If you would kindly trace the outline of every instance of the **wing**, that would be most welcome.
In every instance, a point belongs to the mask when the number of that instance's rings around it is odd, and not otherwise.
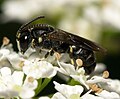
[[[53,31],[53,32],[49,34],[49,39],[50,39],[63,42],[67,43],[71,45],[74,45],[82,47],[89,50],[97,51],[102,52],[106,52],[106,49],[103,48],[96,43],[81,37],[67,32],[60,29],[55,29],[55,31]]]

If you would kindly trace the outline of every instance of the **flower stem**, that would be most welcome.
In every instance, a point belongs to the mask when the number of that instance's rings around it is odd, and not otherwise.
[[[67,84],[72,85],[79,85],[80,83],[71,78],[71,80],[70,78]]]
[[[38,80],[38,86],[36,90],[35,89],[36,95],[34,96],[37,96],[48,84],[51,80],[51,77],[50,79],[48,78],[44,78],[46,79],[42,78]]]

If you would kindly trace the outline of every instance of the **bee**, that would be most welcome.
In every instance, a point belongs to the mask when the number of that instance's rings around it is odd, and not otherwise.
[[[37,24],[32,24],[32,23],[41,19],[42,18],[44,18],[44,16],[40,16],[36,18],[21,26],[17,32],[16,37],[17,42],[18,46],[18,49],[23,53],[25,53],[28,48],[31,47],[36,48],[34,49],[44,50],[44,49],[48,51],[46,55],[44,56],[47,57],[50,53],[52,56],[52,53],[57,52],[60,54],[63,53],[68,53],[71,59],[71,63],[75,65],[76,65],[76,60],[79,59],[83,61],[82,67],[84,67],[86,74],[90,74],[94,69],[96,65],[96,59],[95,54],[94,52],[96,51],[101,52],[105,52],[105,49],[100,46],[94,42],[91,41],[81,37],[65,31],[54,27],[50,25],[46,24],[36,23]]]

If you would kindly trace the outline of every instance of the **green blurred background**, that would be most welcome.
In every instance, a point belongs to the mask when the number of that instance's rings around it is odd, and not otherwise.
[[[83,37],[89,39],[98,43],[107,49],[107,51],[106,55],[101,54],[97,54],[97,62],[99,62],[104,63],[107,67],[107,68],[110,73],[110,77],[116,79],[120,79],[120,28],[120,0],[117,1],[113,0],[0,0],[0,46],[2,43],[2,39],[4,36],[8,37],[13,45],[15,51],[18,51],[16,44],[15,36],[18,29],[21,25],[31,19],[40,15],[44,15],[47,17],[44,20],[45,23],[53,25],[53,26],[75,34]]]

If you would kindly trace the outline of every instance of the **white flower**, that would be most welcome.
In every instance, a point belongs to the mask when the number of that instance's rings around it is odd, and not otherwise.
[[[60,92],[56,92],[51,99],[66,99],[66,97],[61,93]]]
[[[10,53],[11,51],[9,49],[2,47],[0,49],[0,68],[3,67],[11,67],[11,65],[8,59],[7,58],[7,57]]]
[[[22,83],[23,77],[24,76],[23,72],[14,72],[12,76],[11,73],[11,72],[10,68],[6,67],[4,67],[0,69],[0,96],[5,97],[13,97],[18,95],[18,91],[16,91],[15,87],[16,85],[16,89],[18,85],[19,87]],[[20,79],[15,79],[18,77]],[[15,77],[16,74],[17,77]]]
[[[111,91],[116,92],[119,94],[120,94],[120,81],[119,80],[115,80],[108,78],[110,79],[106,79],[100,76],[93,76],[92,78],[86,81],[88,84],[97,84],[101,86],[102,86],[102,88],[108,91],[113,92]]]
[[[81,82],[79,83],[85,86],[86,86],[87,89],[89,89],[89,88],[86,82],[87,78],[87,76],[85,76],[85,70],[83,68],[75,69],[75,66],[71,65],[72,64],[67,64],[62,62],[58,62],[58,63],[60,67],[59,69],[58,67],[58,71],[61,73],[63,73],[63,74],[71,77],[75,80],[79,82]]]
[[[92,84],[97,83],[103,87],[101,88],[103,88],[108,91],[113,92],[115,92],[119,94],[120,96],[120,81],[119,80],[107,79],[102,78],[104,77],[97,76],[92,77],[90,80],[87,80],[87,83]]]
[[[77,74],[74,66],[70,64],[68,64],[61,62],[58,61],[58,64],[60,68],[59,67],[58,71],[68,76],[73,74],[73,75]]]
[[[120,96],[120,80],[115,79],[117,80],[109,79],[110,81],[106,83],[109,85],[105,86],[102,86],[107,90],[117,92]]]
[[[13,52],[8,55],[6,57],[12,66],[12,68],[13,66],[15,70],[16,69],[21,70],[22,68],[22,66],[20,66],[21,62],[25,61],[23,60],[25,59],[18,54],[19,53]]]
[[[104,89],[104,90],[98,93],[94,93],[100,97],[104,98],[105,99],[109,99],[107,98],[112,99],[119,99],[120,98],[119,93],[120,95],[119,87],[120,89],[120,81],[116,80],[108,79],[106,79],[100,76],[93,76],[92,78],[86,81],[88,84],[96,84],[103,89]]]
[[[54,69],[53,65],[46,61],[41,61],[38,59],[34,59],[36,60],[29,61],[27,60],[24,62],[23,71],[26,75],[31,76],[37,79],[42,78],[50,78],[55,76],[57,72],[55,68]]]
[[[11,68],[5,67],[4,67],[0,69],[0,97],[3,98],[10,98],[17,97],[26,98],[30,98],[34,96],[35,94],[34,90],[37,86],[37,81],[35,80],[32,82],[31,82],[27,79],[29,78],[28,76],[25,80],[25,82],[23,82],[24,73],[21,71],[15,71],[12,73],[10,69]],[[32,87],[29,86],[30,83]]]
[[[39,99],[50,99],[50,98],[46,96],[42,96],[42,97],[37,98]],[[61,99],[62,99],[62,98],[61,97]]]
[[[58,27],[64,30],[69,31],[74,34],[79,36],[84,37],[93,41],[99,41],[99,37],[101,36],[100,33],[100,28],[101,30],[100,26],[97,25],[89,21],[85,18],[79,17],[78,19],[74,18],[69,18],[69,16],[64,18],[59,22]]]
[[[21,98],[29,98],[34,96],[35,95],[35,91],[33,91],[37,88],[38,84],[37,80],[36,80],[32,77],[31,76],[27,76],[22,86],[22,89],[19,95],[20,95]]]
[[[16,69],[19,69],[20,71],[21,67],[20,64],[23,60],[24,61],[23,57],[22,57],[17,53],[14,51],[13,52],[12,44],[9,44],[5,46],[3,45],[1,46],[0,51],[0,64],[1,62],[0,67],[8,67]]]
[[[92,4],[90,5],[85,7],[83,14],[85,18],[89,20],[91,22],[97,25],[98,26],[100,26],[102,24],[102,20],[99,6],[97,6]]]
[[[76,81],[80,82],[80,84],[84,85],[88,90],[89,88],[89,87],[86,82],[87,79],[85,75],[71,75],[72,78]]]
[[[67,11],[62,9],[62,7],[63,7],[68,10],[69,10],[69,13],[71,13],[69,9],[72,7],[74,11],[72,11],[73,13],[76,9],[76,7],[77,7],[82,3],[80,2],[79,2],[76,0],[76,3],[75,0],[59,0],[61,1],[52,0],[53,5],[52,6],[51,5],[51,2],[52,1],[47,0],[41,1],[43,0],[35,0],[37,1],[31,0],[16,0],[18,1],[14,0],[10,0],[12,1],[8,1],[4,2],[3,7],[2,5],[2,9],[4,13],[8,18],[9,16],[9,19],[13,19],[26,20],[29,18],[31,18],[31,16],[38,15],[39,11],[41,13],[47,13],[49,15],[53,15],[58,14],[61,10],[61,13],[67,13]],[[51,7],[50,10],[49,7],[50,5]],[[22,13],[22,17],[21,15]],[[24,10],[25,9],[27,10]],[[54,10],[55,9],[57,10]]]
[[[104,90],[100,93],[96,93],[96,95],[97,95],[104,98],[105,99],[120,99],[120,97],[117,93],[113,92],[109,92],[105,90]]]
[[[110,1],[106,1],[104,4],[102,9],[101,9],[103,21],[105,24],[116,28],[119,29],[120,29],[120,22],[119,24],[120,18],[120,10],[119,12],[120,8],[120,0],[117,1],[113,0],[108,0]]]
[[[80,96],[83,91],[83,87],[79,85],[72,86],[63,84],[60,84],[54,81],[55,87],[56,90],[61,94],[60,97],[65,97],[61,99],[79,99],[80,99]],[[60,98],[56,97],[58,98],[57,99],[60,99]],[[54,99],[56,99],[57,98],[53,98]],[[52,96],[55,97],[57,96]],[[58,93],[57,92],[57,94],[58,94]]]
[[[86,94],[81,97],[83,99],[105,99],[101,97],[100,97],[90,94]],[[108,99],[107,97],[106,99]],[[110,98],[109,97],[109,99],[110,99]]]
[[[1,60],[6,57],[6,56],[10,54],[10,51],[9,50],[4,48],[5,49],[0,49],[0,60]]]
[[[116,28],[120,29],[120,22],[119,24],[120,18],[120,12],[119,11],[120,9],[117,8],[113,6],[105,6],[102,12],[103,16],[103,21],[107,23],[105,24],[108,24]],[[115,20],[112,20],[113,19]]]
[[[93,90],[90,90],[81,96],[81,94],[83,91],[83,87],[78,85],[73,86],[62,84],[60,84],[54,81],[55,87],[55,88],[58,92],[54,94],[52,98],[50,99],[109,99],[107,98],[112,99],[119,99],[120,98],[119,94],[118,94],[114,92],[109,92],[105,90],[102,91],[98,93],[95,93],[95,95],[91,94],[91,91]]]
[[[106,83],[110,81],[109,79],[106,79],[100,76],[93,76],[91,79],[87,80],[87,83],[93,84],[96,83]]]

